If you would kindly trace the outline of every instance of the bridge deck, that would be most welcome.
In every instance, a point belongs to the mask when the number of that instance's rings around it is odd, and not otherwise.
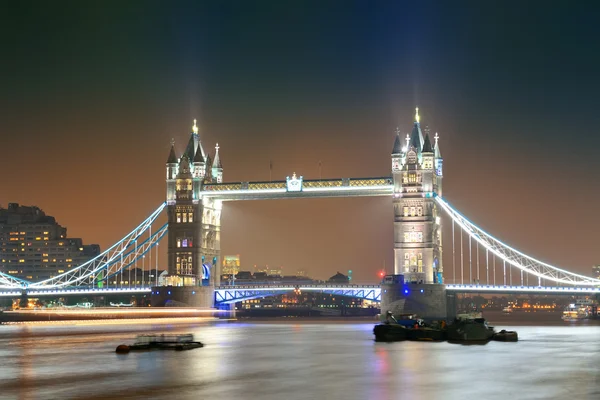
[[[201,195],[226,201],[243,200],[278,199],[301,198],[346,197],[375,196],[390,196],[393,192],[393,179],[389,177],[365,178],[347,178],[316,180],[304,180],[300,177],[285,181],[263,182],[244,182],[209,184],[204,186]]]

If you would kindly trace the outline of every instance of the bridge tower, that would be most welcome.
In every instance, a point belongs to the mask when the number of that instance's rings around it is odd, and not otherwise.
[[[434,146],[432,146],[428,131],[424,137],[421,129],[420,118],[417,107],[411,135],[407,135],[404,146],[398,130],[392,153],[392,169],[394,184],[393,206],[394,210],[394,255],[395,275],[404,275],[404,282],[423,283],[443,283],[441,219],[433,197],[442,194],[443,162],[436,133]]]
[[[205,152],[199,137],[197,124],[195,120],[184,154],[177,158],[173,142],[166,165],[167,206],[168,224],[168,259],[167,274],[152,291],[152,304],[158,307],[170,300],[184,305],[212,307],[214,300],[214,286],[220,285],[220,221],[222,201],[202,197],[201,193],[204,184],[222,181],[223,168],[220,160],[218,143],[213,163],[209,154]]]
[[[433,147],[428,131],[422,133],[419,113],[417,107],[412,132],[403,139],[398,130],[391,155],[393,180],[394,240],[394,275],[386,277],[382,285],[381,309],[382,313],[390,311],[395,314],[415,313],[424,319],[444,319],[454,314],[453,299],[449,299],[443,280],[441,211],[437,206],[433,196],[442,195],[443,163],[437,133]]]

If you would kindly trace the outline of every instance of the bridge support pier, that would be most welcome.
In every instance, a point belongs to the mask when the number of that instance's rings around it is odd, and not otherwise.
[[[456,300],[455,302],[454,294],[446,291],[445,285],[439,284],[419,284],[405,283],[403,275],[386,276],[386,280],[381,286],[381,313],[384,314],[390,310],[394,315],[407,314],[415,314],[420,318],[427,320],[446,320],[454,318],[456,313],[455,308]]]
[[[151,307],[191,307],[214,308],[214,286],[158,286],[151,288]]]

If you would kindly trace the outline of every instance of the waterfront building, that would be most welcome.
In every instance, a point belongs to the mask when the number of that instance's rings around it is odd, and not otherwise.
[[[594,277],[596,279],[600,279],[600,265],[596,265],[592,267],[592,277]]]
[[[222,275],[233,275],[237,274],[240,270],[240,255],[230,255],[228,256],[223,256],[222,271]]]
[[[9,203],[8,208],[0,208],[0,271],[21,279],[32,281],[39,281],[51,278],[78,266],[101,253],[98,244],[84,245],[81,238],[68,238],[67,233],[67,228],[58,224],[54,217],[45,214],[38,206],[23,206],[16,203]]]

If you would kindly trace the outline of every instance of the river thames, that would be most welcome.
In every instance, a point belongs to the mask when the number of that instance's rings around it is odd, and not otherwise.
[[[521,338],[518,343],[491,342],[485,345],[465,345],[419,342],[373,343],[372,321],[315,321],[289,320],[162,325],[148,324],[96,324],[14,325],[0,326],[0,399],[7,399],[290,399],[442,399],[446,400],[483,399],[600,399],[600,324],[591,322],[565,324],[560,321],[535,325],[509,321],[490,320],[499,329],[515,329]],[[192,333],[205,344],[204,348],[184,352],[158,351],[119,355],[114,352],[117,345],[132,342],[137,333]]]

